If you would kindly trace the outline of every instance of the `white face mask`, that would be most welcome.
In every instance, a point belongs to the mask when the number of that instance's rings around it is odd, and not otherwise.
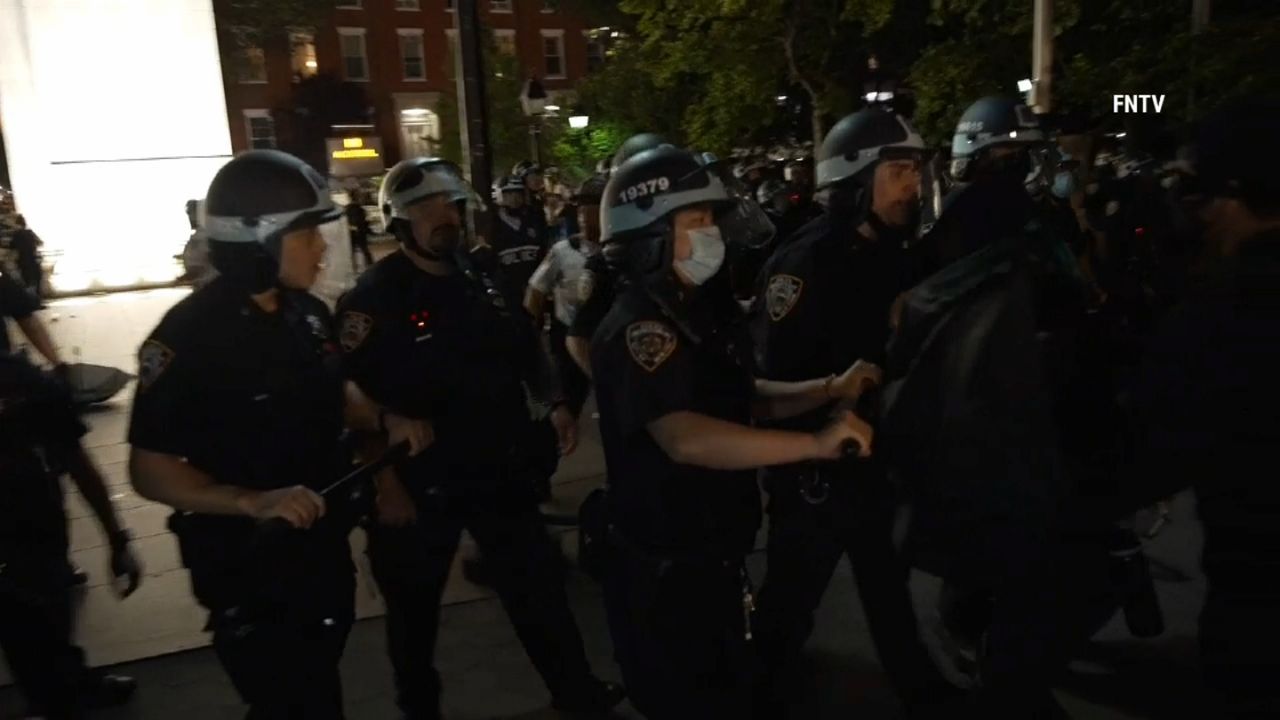
[[[722,266],[726,251],[719,227],[713,226],[688,230],[688,235],[691,247],[691,255],[686,259],[675,261],[675,267],[689,282],[696,286],[700,286],[713,277]]]

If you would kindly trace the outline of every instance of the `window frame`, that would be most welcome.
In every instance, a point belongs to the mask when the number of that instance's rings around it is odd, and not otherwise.
[[[351,82],[369,82],[372,74],[369,59],[369,54],[367,36],[367,28],[361,27],[348,27],[344,26],[335,28],[339,36],[339,53],[342,65],[342,79]],[[364,78],[354,78],[349,76],[348,57],[342,44],[345,37],[360,37],[361,56],[363,62]]]
[[[396,32],[398,39],[401,70],[401,79],[406,82],[427,82],[425,36],[425,30],[421,28],[397,28]],[[416,77],[409,77],[407,64],[408,58],[405,52],[407,38],[417,38],[419,51],[418,60],[420,76]]]
[[[508,14],[513,13],[514,8],[514,4],[513,0],[489,0],[489,4],[488,8],[490,13]],[[496,3],[500,3],[498,2],[504,3],[504,7],[496,7]]]
[[[562,80],[567,79],[568,75],[565,36],[565,31],[561,29],[541,29],[540,34],[541,43],[540,54],[542,60],[543,78],[549,80]],[[546,51],[546,42],[550,39],[556,39],[558,46],[560,65],[560,73],[552,75],[547,64],[548,55]]]

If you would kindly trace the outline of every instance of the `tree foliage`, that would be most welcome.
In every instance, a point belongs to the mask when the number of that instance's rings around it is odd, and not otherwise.
[[[1016,95],[1017,81],[1030,76],[1034,4],[1028,0],[617,0],[617,7],[633,19],[634,41],[621,45],[605,70],[589,83],[596,113],[636,130],[660,130],[693,145],[717,151],[754,144],[783,127],[775,96],[802,93],[813,110],[812,135],[816,140],[833,119],[859,108],[868,55],[875,54],[882,68],[904,81],[914,100],[914,121],[931,142],[945,142],[966,105],[986,94]],[[1111,107],[1111,95],[1129,93],[1166,94],[1166,106],[1159,123],[1184,124],[1230,95],[1280,92],[1280,65],[1274,61],[1274,48],[1280,47],[1280,15],[1274,0],[1215,0],[1210,27],[1200,35],[1190,33],[1191,0],[1054,0],[1053,110],[1082,116],[1095,128],[1117,123]],[[579,0],[605,6],[609,0]]]
[[[261,44],[264,38],[278,34],[286,27],[314,27],[326,21],[340,0],[215,0],[220,29],[228,33],[242,44],[253,45]]]

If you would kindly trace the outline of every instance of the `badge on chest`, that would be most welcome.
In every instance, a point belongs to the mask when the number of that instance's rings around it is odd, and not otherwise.
[[[797,276],[782,274],[771,277],[766,292],[766,307],[771,319],[775,322],[781,321],[791,312],[802,293],[804,282]]]

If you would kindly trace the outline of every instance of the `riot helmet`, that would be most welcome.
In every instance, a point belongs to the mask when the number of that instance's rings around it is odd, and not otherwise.
[[[968,182],[980,174],[1019,174],[1029,182],[1044,168],[1044,158],[1038,159],[1032,155],[1047,151],[1048,139],[1037,115],[1026,105],[1006,97],[990,96],[976,101],[962,115],[957,125],[952,144],[951,176],[958,182]],[[1023,152],[1001,153],[996,151],[1002,148],[1010,148]]]
[[[523,207],[526,196],[527,188],[522,180],[513,175],[501,177],[494,185],[494,199],[500,207],[511,209]]]
[[[297,157],[275,150],[252,150],[238,155],[221,168],[211,182],[205,200],[205,233],[209,241],[210,262],[221,275],[242,286],[251,293],[261,293],[278,285],[283,237],[289,232],[319,226],[342,217],[342,210],[330,197],[326,181],[316,170]]]
[[[710,205],[713,209],[722,210],[732,204],[731,197],[721,181],[700,158],[689,152],[672,146],[663,146],[641,152],[627,160],[613,172],[605,189],[601,210],[601,239],[607,263],[616,272],[632,276],[665,275],[672,262],[673,215],[679,210],[699,205]]]
[[[668,140],[659,134],[646,132],[634,135],[622,143],[617,149],[611,161],[610,170],[614,171],[630,158],[644,151],[666,145],[673,145]]]
[[[385,226],[405,248],[429,260],[452,261],[452,253],[430,249],[416,238],[411,226],[410,207],[427,199],[440,196],[457,206],[463,226],[455,229],[459,232],[446,245],[462,246],[462,232],[465,227],[467,205],[477,210],[484,210],[484,203],[462,176],[461,170],[450,161],[438,158],[418,157],[404,160],[394,166],[383,179],[379,192],[379,203]],[[453,229],[441,227],[434,230],[444,234],[453,234]]]
[[[827,134],[817,155],[816,177],[816,189],[821,191],[851,180],[868,186],[876,163],[881,159],[897,157],[920,157],[927,151],[922,136],[903,118],[887,110],[872,108],[853,113],[838,121]]]

